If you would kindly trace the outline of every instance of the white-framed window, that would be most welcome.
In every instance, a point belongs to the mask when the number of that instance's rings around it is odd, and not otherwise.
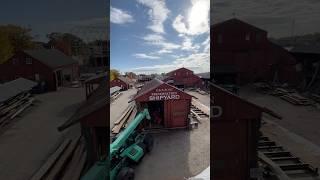
[[[32,58],[28,57],[26,57],[25,61],[26,59],[26,64],[32,64]]]
[[[249,41],[250,39],[250,34],[248,33],[246,33],[245,38],[246,41]]]

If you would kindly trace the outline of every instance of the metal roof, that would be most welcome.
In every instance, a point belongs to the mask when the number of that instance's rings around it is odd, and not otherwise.
[[[12,81],[2,84],[0,84],[0,102],[6,101],[7,100],[17,95],[22,92],[29,91],[34,87],[38,84],[37,83],[33,81],[23,78],[19,78]]]
[[[289,48],[289,52],[296,53],[314,54],[320,54],[320,45],[301,45],[299,46],[295,46],[290,49]]]
[[[129,79],[123,76],[118,76],[117,79],[118,79],[126,83],[126,84],[130,84],[131,82]]]
[[[110,89],[110,95],[111,95],[116,92],[122,89],[120,88],[122,87],[116,86],[112,87]]]
[[[94,92],[90,95],[88,99],[82,103],[80,107],[65,123],[58,127],[58,130],[61,131],[77,123],[83,118],[92,113],[107,105],[108,104],[109,96],[107,92],[107,83],[103,81],[102,81],[98,88],[94,90]]]
[[[26,50],[23,52],[27,54],[30,56],[46,65],[51,68],[54,69],[64,66],[73,64],[77,63],[77,61],[59,51],[60,50],[52,49],[36,49],[34,50]]]
[[[207,72],[203,73],[195,74],[201,78],[206,79],[210,79],[210,72]]]

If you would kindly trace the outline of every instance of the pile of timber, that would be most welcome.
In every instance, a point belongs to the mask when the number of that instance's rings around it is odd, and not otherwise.
[[[280,97],[282,99],[287,100],[285,101],[292,103],[290,104],[298,105],[302,105],[306,106],[314,104],[312,103],[313,102],[308,99],[299,95],[300,94],[294,93],[289,93],[291,94],[287,94]]]
[[[79,180],[82,174],[82,172],[85,166],[86,160],[86,154],[84,138],[79,135],[72,138],[65,139],[54,152],[40,168],[33,176],[31,179],[32,180]]]
[[[291,93],[293,92],[282,88],[277,88],[270,93],[270,94],[274,96],[281,96],[286,95],[290,93]]]
[[[265,83],[254,83],[253,85],[256,90],[264,93],[268,93],[269,92],[273,89],[269,84]]]
[[[203,95],[208,95],[208,93],[200,89],[195,90],[200,94]]]
[[[312,99],[317,102],[320,103],[320,95],[316,94],[311,94],[310,98],[311,96],[311,100]]]
[[[23,92],[5,101],[0,104],[0,129],[4,127],[10,123],[13,119],[21,113],[27,108],[33,104],[34,99],[31,95],[30,93]]]
[[[112,102],[118,98],[119,98],[119,96],[123,93],[119,92],[114,92],[116,93],[112,94],[110,98],[110,102]]]
[[[114,126],[111,131],[114,134],[118,134],[123,127],[125,126],[128,121],[133,119],[135,116],[137,112],[137,109],[134,103],[131,103],[119,118],[115,123],[114,121]]]

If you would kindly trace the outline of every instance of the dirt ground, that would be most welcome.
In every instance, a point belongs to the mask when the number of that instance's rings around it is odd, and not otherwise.
[[[273,140],[277,142],[307,163],[319,168],[320,166],[320,133],[319,129],[320,125],[320,110],[314,107],[310,106],[296,106],[289,103],[277,97],[269,95],[259,93],[255,92],[253,88],[248,86],[240,88],[240,96],[252,102],[270,109],[281,115],[283,117],[281,120],[273,118],[267,115],[265,117],[267,124],[263,125],[261,130],[269,137]]]
[[[152,152],[146,155],[140,164],[136,168],[135,166],[136,179],[143,180],[180,180],[197,175],[210,165],[210,119],[201,121],[199,125],[198,129],[188,130],[174,130],[167,132],[153,134],[154,138],[154,146]],[[194,92],[193,95],[199,98],[199,101],[204,104],[209,104],[210,99],[202,97],[199,93]]]
[[[67,132],[58,132],[57,127],[65,121],[72,115],[79,105],[79,104],[85,97],[85,91],[81,88],[63,88],[56,92],[52,92],[35,96],[36,100],[35,105],[31,107],[27,110],[12,124],[10,128],[0,135],[0,179],[11,180],[22,180],[29,179],[40,167],[47,159],[47,158],[56,148]]]

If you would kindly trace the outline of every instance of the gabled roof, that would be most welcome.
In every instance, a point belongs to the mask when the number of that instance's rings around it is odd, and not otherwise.
[[[131,82],[129,79],[123,76],[118,76],[117,79],[118,79],[126,83],[126,84],[130,84]]]
[[[106,73],[102,73],[97,75],[96,75],[89,78],[85,80],[85,83],[95,84],[99,84],[101,81],[106,80],[107,80],[107,78],[108,74]]]
[[[236,18],[233,18],[222,22],[216,23],[218,24],[213,24],[211,27],[212,31],[213,30],[216,28],[220,28],[218,27],[229,25],[243,25],[247,26],[252,29],[256,31],[261,31],[266,32],[266,31],[250,24]]]
[[[136,99],[152,91],[160,86],[164,84],[171,87],[172,88],[185,94],[188,96],[192,97],[192,96],[182,91],[174,86],[168,84],[160,80],[155,78],[155,79],[152,80],[146,83],[137,93],[134,97],[133,99]]]
[[[58,130],[61,131],[77,123],[83,118],[92,113],[107,105],[108,104],[109,96],[110,96],[107,92],[107,83],[106,81],[102,81],[97,89],[96,88],[86,101],[83,102],[80,107],[65,123],[58,127]]]
[[[177,71],[184,69],[188,71],[193,72],[193,71],[188,69],[184,67],[180,68],[179,68],[169,72],[166,74],[170,74]]]
[[[51,68],[54,69],[64,66],[74,64],[78,63],[77,62],[77,61],[68,56],[64,54],[60,51],[55,49],[35,49],[33,50],[24,50],[24,54],[25,53],[30,56],[46,65]]]
[[[206,79],[210,79],[210,72],[207,72],[203,73],[195,74],[201,78]]]

